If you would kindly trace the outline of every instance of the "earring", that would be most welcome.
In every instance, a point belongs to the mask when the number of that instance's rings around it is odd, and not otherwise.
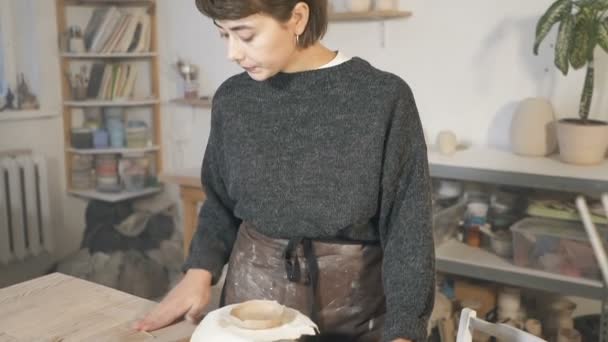
[[[300,45],[299,42],[299,36],[300,35],[296,34],[296,45],[299,46]]]

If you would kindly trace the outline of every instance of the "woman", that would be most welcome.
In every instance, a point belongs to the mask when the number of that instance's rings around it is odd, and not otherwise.
[[[273,299],[313,317],[327,341],[423,341],[434,298],[434,254],[430,218],[430,193],[426,148],[413,95],[405,82],[395,75],[377,70],[361,58],[349,58],[326,48],[319,42],[327,27],[327,0],[196,0],[198,9],[213,20],[228,45],[228,58],[239,64],[245,71],[225,81],[214,95],[210,135],[203,162],[201,177],[207,198],[199,214],[199,226],[191,244],[184,277],[162,302],[136,326],[141,330],[158,329],[181,317],[196,321],[209,300],[210,287],[218,281],[224,265],[229,262],[222,300],[226,304],[253,299]]]

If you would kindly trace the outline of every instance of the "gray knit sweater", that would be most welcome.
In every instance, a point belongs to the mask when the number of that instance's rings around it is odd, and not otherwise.
[[[426,149],[416,105],[411,90],[403,80],[392,74],[377,70],[361,58],[355,58],[331,68],[292,73],[280,73],[265,81],[254,81],[245,72],[232,77],[221,85],[214,98],[211,120],[211,131],[202,166],[202,182],[207,198],[199,214],[199,222],[184,269],[201,268],[211,271],[215,283],[230,255],[239,225],[243,220],[251,222],[261,233],[278,238],[300,237],[330,239],[379,240],[383,248],[383,282],[387,304],[387,310],[383,340],[388,341],[400,337],[422,341],[426,339],[426,325],[434,302],[434,252],[431,227],[430,185]]]

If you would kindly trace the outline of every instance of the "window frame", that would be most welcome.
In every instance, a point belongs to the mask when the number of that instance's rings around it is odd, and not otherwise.
[[[13,13],[10,0],[0,0],[0,42],[2,45],[2,49],[0,51],[3,55],[2,56],[3,65],[0,65],[3,69],[4,80],[4,84],[0,84],[0,91],[3,96],[5,92],[4,86],[9,86],[14,93],[17,79],[16,70],[15,57],[15,48],[13,42],[10,38],[13,34],[13,19],[11,14]]]

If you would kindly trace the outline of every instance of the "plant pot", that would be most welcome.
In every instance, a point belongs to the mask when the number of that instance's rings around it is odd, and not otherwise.
[[[591,165],[600,163],[604,160],[608,144],[608,124],[604,122],[595,120],[589,120],[585,123],[579,119],[563,119],[558,121],[557,128],[558,141],[560,152],[560,158],[563,162],[581,165]]]

